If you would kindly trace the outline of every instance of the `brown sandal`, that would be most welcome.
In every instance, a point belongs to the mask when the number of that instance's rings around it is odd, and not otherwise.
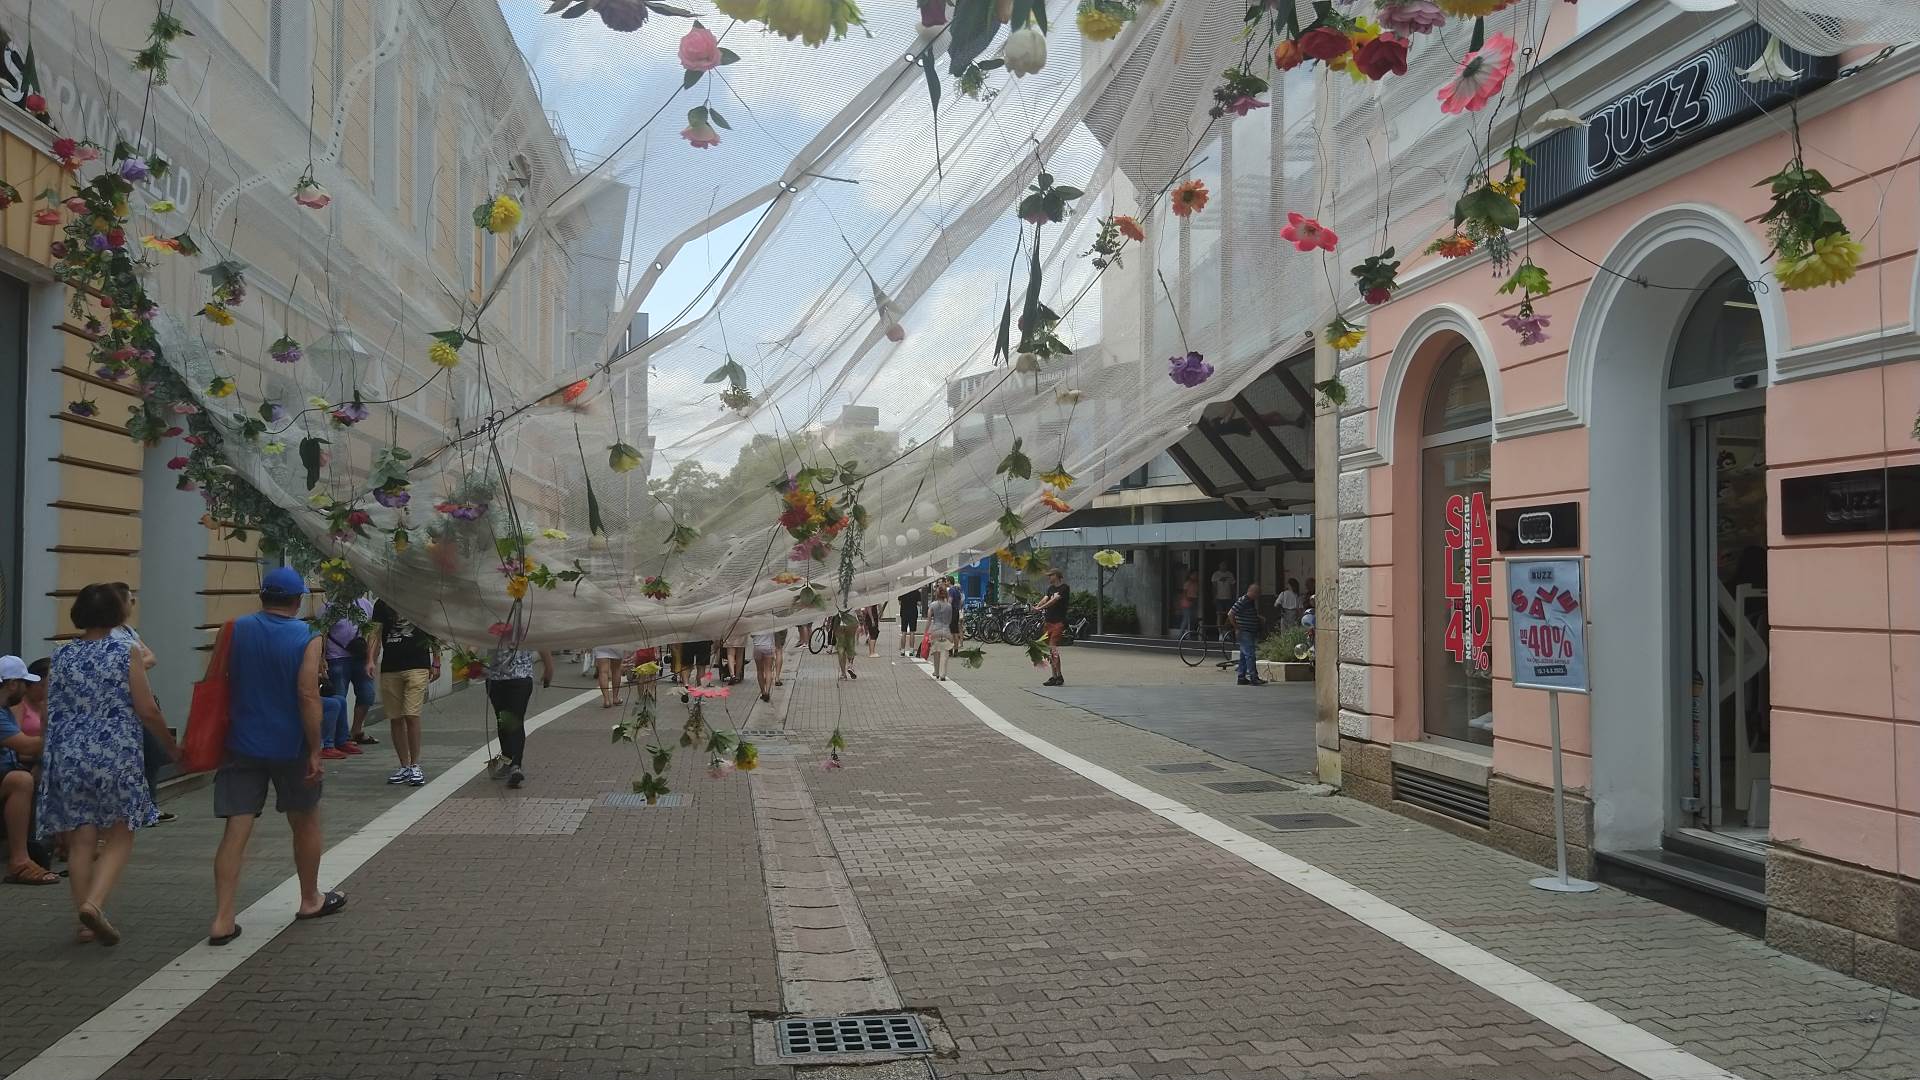
[[[77,916],[85,928],[93,932],[99,944],[110,947],[121,942],[121,934],[107,919],[97,906],[90,903],[80,905]]]
[[[46,869],[29,859],[25,862],[9,868],[5,877],[5,883],[21,885],[35,886],[58,885],[61,880],[58,874]]]

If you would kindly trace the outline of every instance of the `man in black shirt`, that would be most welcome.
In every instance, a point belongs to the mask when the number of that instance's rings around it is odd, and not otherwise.
[[[903,594],[898,598],[899,608],[900,654],[904,656],[913,656],[916,651],[916,644],[913,639],[918,634],[918,620],[921,608],[922,590],[917,588]]]
[[[387,779],[389,784],[423,786],[427,781],[419,760],[421,749],[420,719],[438,660],[438,647],[432,637],[398,613],[382,599],[375,604],[372,620],[375,632],[370,641],[369,666],[378,666],[380,697],[390,725],[390,735],[401,767]]]
[[[1043,685],[1050,686],[1064,686],[1058,643],[1065,630],[1070,590],[1064,583],[1064,574],[1058,568],[1047,570],[1048,589],[1037,607],[1044,613],[1046,638],[1049,646],[1049,659],[1052,675]]]

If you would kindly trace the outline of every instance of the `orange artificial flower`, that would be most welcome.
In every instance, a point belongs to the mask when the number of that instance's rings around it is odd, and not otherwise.
[[[1196,178],[1182,182],[1175,188],[1172,197],[1172,211],[1176,216],[1185,218],[1204,210],[1210,198],[1210,194],[1203,180]]]
[[[1456,232],[1432,242],[1429,250],[1449,259],[1462,257],[1472,253],[1476,246],[1474,241],[1466,235]]]
[[[1045,506],[1054,511],[1062,513],[1071,513],[1072,507],[1054,491],[1050,489],[1042,492],[1041,501]]]
[[[1126,215],[1116,215],[1113,219],[1114,224],[1123,237],[1134,242],[1144,242],[1146,238],[1144,231],[1140,224],[1134,217]]]

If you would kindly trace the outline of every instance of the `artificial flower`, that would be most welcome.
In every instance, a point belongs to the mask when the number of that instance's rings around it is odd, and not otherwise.
[[[1210,194],[1203,180],[1195,178],[1180,183],[1173,191],[1171,209],[1176,216],[1184,218],[1204,210],[1210,198]]]
[[[189,463],[189,459],[184,456],[177,456],[170,459],[166,464],[166,468],[176,471],[185,469]]]
[[[689,113],[688,127],[684,128],[680,134],[695,148],[707,149],[719,145],[721,140],[717,132],[711,125],[708,112],[700,107]]]
[[[55,209],[49,207],[34,211],[33,220],[36,224],[48,226],[56,226],[60,224],[60,213]]]
[[[372,496],[379,505],[391,509],[397,509],[405,506],[410,502],[411,496],[406,484],[402,482],[391,482],[373,491]]]
[[[1197,387],[1208,380],[1214,372],[1213,366],[1205,360],[1202,354],[1197,351],[1191,351],[1184,355],[1171,357],[1169,361],[1169,376],[1176,383],[1187,388]]]
[[[1064,388],[1056,392],[1056,403],[1062,405],[1073,406],[1083,401],[1086,395],[1084,391],[1074,388]]]
[[[224,376],[217,376],[210,383],[206,391],[209,396],[217,398],[232,396],[236,391],[236,384],[232,378]]]
[[[404,554],[411,545],[410,537],[405,529],[395,529],[391,535],[391,544],[395,554]]]
[[[718,37],[697,20],[681,40],[678,49],[678,57],[684,69],[691,72],[707,72],[723,63]]]
[[[200,313],[210,321],[220,326],[232,326],[235,321],[234,317],[225,306],[211,301],[203,305]]]
[[[286,447],[285,442],[275,441],[269,441],[261,446],[263,453],[272,456],[278,456],[284,454]]]
[[[485,224],[487,231],[496,235],[511,232],[522,220],[522,209],[518,201],[508,194],[502,194],[495,197],[488,207]]]
[[[616,473],[630,472],[641,464],[643,459],[639,451],[630,445],[623,443],[615,443],[609,450],[609,468]]]
[[[1463,18],[1478,18],[1495,13],[1510,5],[1515,0],[1436,0],[1437,6],[1446,13]]]
[[[1339,239],[1334,231],[1322,225],[1315,219],[1306,217],[1296,212],[1288,212],[1288,224],[1280,230],[1281,238],[1291,243],[1301,252],[1308,252],[1318,248],[1328,251],[1334,251]]]
[[[482,503],[445,501],[435,505],[435,510],[456,520],[467,522],[475,521],[486,514],[489,505]]]
[[[164,252],[179,253],[180,249],[179,243],[176,239],[149,234],[142,237],[141,243],[143,247],[158,252]]]
[[[1031,24],[1010,34],[1002,52],[1002,58],[1008,71],[1017,77],[1037,73],[1044,68],[1047,57],[1046,36],[1041,30]]]
[[[919,0],[920,24],[923,31],[932,31],[949,23],[946,0]]]
[[[1349,350],[1359,345],[1364,337],[1364,330],[1348,321],[1343,316],[1336,316],[1327,328],[1325,339],[1328,344],[1339,351]]]
[[[950,539],[957,535],[956,531],[953,526],[943,521],[936,521],[928,526],[928,530],[933,536],[942,539]]]
[[[1501,89],[1514,68],[1515,41],[1507,34],[1497,33],[1488,38],[1480,50],[1468,53],[1461,63],[1455,78],[1436,93],[1444,113],[1476,112],[1483,108]]]
[[[428,355],[431,362],[442,369],[450,369],[456,367],[460,362],[460,357],[456,348],[443,341],[435,340],[430,346]]]
[[[330,204],[331,196],[309,173],[301,177],[292,192],[292,200],[302,206],[316,210],[325,208]]]
[[[98,411],[97,403],[90,399],[83,399],[68,402],[67,409],[68,413],[84,418],[91,418],[97,415]]]
[[[143,158],[136,156],[131,156],[119,162],[116,170],[121,177],[131,183],[138,183],[147,179],[150,174],[148,162]]]
[[[1091,41],[1108,41],[1119,35],[1131,17],[1131,9],[1115,0],[1081,0],[1076,13],[1076,24],[1085,38]]]
[[[1547,340],[1546,328],[1550,322],[1550,315],[1528,313],[1522,314],[1509,314],[1503,318],[1503,325],[1520,335],[1520,343],[1524,346],[1537,344]]]
[[[200,413],[200,408],[196,405],[190,402],[181,401],[171,404],[171,411],[176,414],[181,415],[194,415]]]
[[[1125,555],[1113,549],[1102,549],[1095,552],[1092,557],[1096,564],[1107,569],[1114,569],[1121,565],[1125,562]]]
[[[1379,22],[1383,28],[1405,35],[1430,33],[1440,28],[1446,21],[1445,14],[1434,0],[1377,0]]]
[[[1298,40],[1299,50],[1308,58],[1329,62],[1348,54],[1353,48],[1351,37],[1345,32],[1333,26],[1318,26],[1305,32]]]
[[[508,578],[506,584],[506,591],[509,597],[516,600],[523,599],[528,591],[529,581],[525,575],[515,575]]]
[[[1282,71],[1289,71],[1297,67],[1307,59],[1297,43],[1291,39],[1282,39],[1276,46],[1274,52],[1274,61],[1277,68]]]
[[[562,530],[555,528],[543,528],[540,532],[541,538],[551,541],[564,541],[569,539],[569,534]]]
[[[489,626],[488,631],[489,635],[498,638],[504,638],[508,636],[513,632],[513,628],[511,624],[505,621],[497,621]]]
[[[1449,259],[1462,257],[1472,253],[1477,246],[1471,237],[1459,232],[1454,232],[1437,239],[1426,249],[1430,253],[1435,253]]]
[[[1771,36],[1760,57],[1754,64],[1737,71],[1748,84],[1771,82],[1790,82],[1799,78],[1801,73],[1786,62],[1781,53],[1781,41],[1775,36]]]
[[[1773,270],[1783,289],[1791,291],[1840,284],[1852,278],[1863,251],[1862,245],[1845,232],[1837,232],[1816,239],[1806,253],[1799,258],[1781,257]]]
[[[1071,505],[1061,498],[1059,494],[1050,489],[1041,491],[1040,500],[1047,508],[1060,513],[1069,513],[1072,509]]]
[[[742,22],[761,21],[763,12],[763,0],[715,0],[715,7],[731,18]]]
[[[357,400],[341,403],[330,410],[330,415],[334,423],[344,427],[353,425],[366,420],[370,412],[365,405]]]
[[[799,39],[807,46],[818,46],[825,41],[830,33],[836,38],[844,37],[849,25],[860,25],[863,21],[859,10],[852,0],[764,0],[761,17],[769,29],[789,40]]]
[[[175,204],[170,200],[155,200],[149,204],[148,208],[150,212],[158,214],[172,213],[176,208]]]
[[[1507,197],[1515,206],[1519,206],[1527,184],[1525,176],[1516,172],[1502,180],[1490,182],[1489,186],[1495,191]]]
[[[770,579],[773,583],[784,586],[789,586],[797,584],[804,579],[801,575],[787,571],[774,574]]]
[[[283,364],[293,364],[301,360],[303,356],[303,351],[300,343],[283,334],[282,336],[269,345],[269,356],[276,362]]]
[[[1065,469],[1063,463],[1057,465],[1052,469],[1039,475],[1038,479],[1042,483],[1063,491],[1069,489],[1075,481],[1075,477]]]
[[[37,115],[47,112],[47,103],[45,97],[37,92],[27,94],[22,98],[21,105],[28,112]]]
[[[1145,241],[1146,236],[1141,225],[1134,217],[1126,215],[1116,215],[1112,220],[1121,235],[1129,240],[1137,243]]]
[[[1368,79],[1378,81],[1388,74],[1405,75],[1407,71],[1407,54],[1410,43],[1408,39],[1391,33],[1383,33],[1357,46],[1353,56],[1353,63],[1356,69]]]
[[[665,599],[671,595],[671,586],[662,576],[647,576],[642,583],[642,594],[646,597],[652,599]]]
[[[1243,117],[1256,109],[1269,107],[1269,103],[1250,96],[1243,95],[1232,99],[1221,107],[1226,112],[1231,112],[1238,117]]]
[[[1584,127],[1586,122],[1579,114],[1564,108],[1555,108],[1542,113],[1536,120],[1532,128],[1533,133],[1544,134],[1566,129]]]

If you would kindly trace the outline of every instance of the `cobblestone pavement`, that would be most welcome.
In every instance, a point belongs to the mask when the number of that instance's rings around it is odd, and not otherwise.
[[[1350,799],[1285,793],[1223,794],[1204,784],[1261,778],[1262,774],[1166,738],[1059,704],[1038,694],[1038,678],[1006,650],[978,671],[960,671],[958,681],[1012,722],[1055,744],[1247,832],[1411,912],[1717,1065],[1756,1080],[1810,1080],[1831,1076],[1901,1080],[1920,1077],[1920,1002],[1777,952],[1756,939],[1612,888],[1577,897],[1545,894],[1525,884],[1540,872],[1534,865]],[[1066,669],[1072,685],[1216,684],[1212,671],[1192,671],[1175,661],[1110,650],[1070,650]],[[1359,829],[1278,832],[1266,827],[1252,815],[1329,812],[1363,825]],[[1152,763],[1214,760],[1224,772],[1164,775],[1148,770]]]
[[[1556,1028],[1229,852],[995,731],[907,659],[860,657],[858,682],[835,681],[829,659],[799,654],[772,706],[743,694],[712,709],[712,724],[763,732],[763,774],[712,779],[694,750],[675,755],[673,807],[625,808],[610,803],[637,771],[632,749],[608,744],[609,715],[589,703],[532,735],[527,788],[511,792],[484,776],[437,792],[385,788],[386,761],[337,763],[329,778],[330,841],[347,835],[402,798],[444,799],[395,837],[347,840],[379,847],[342,885],[353,899],[341,916],[277,935],[107,1071],[110,1077],[638,1077],[863,1080],[1003,1077],[1132,1080],[1154,1077],[1446,1080],[1620,1078],[1637,1075]],[[1040,679],[1008,649],[957,681],[1011,723],[1360,887],[1747,1080],[1908,1080],[1920,1074],[1920,1008],[1896,996],[1878,1041],[1857,1065],[1889,1000],[1885,992],[1773,952],[1759,942],[1608,888],[1585,898],[1548,897],[1526,887],[1530,865],[1352,801],[1282,790],[1233,795],[1204,785],[1267,779],[1249,767],[1030,691]],[[0,892],[14,962],[0,969],[0,1071],[11,1071],[202,938],[211,836],[203,791],[174,802],[183,821],[144,837],[116,915],[129,940],[117,950],[71,946],[60,898],[13,887]],[[931,1060],[820,1070],[770,1057],[763,1024],[773,1015],[895,1006],[923,1016],[942,1051]],[[1067,669],[1075,685],[1199,687],[1218,675],[1112,651],[1074,650]],[[430,717],[429,768],[458,761],[482,736],[464,693]],[[256,838],[243,904],[289,873],[283,825]],[[1332,812],[1357,828],[1276,832],[1251,815]],[[827,735],[839,726],[851,744],[844,770],[821,769]],[[675,731],[686,713],[670,694],[660,707],[663,733]],[[1200,762],[1217,771],[1161,774],[1148,766]]]

